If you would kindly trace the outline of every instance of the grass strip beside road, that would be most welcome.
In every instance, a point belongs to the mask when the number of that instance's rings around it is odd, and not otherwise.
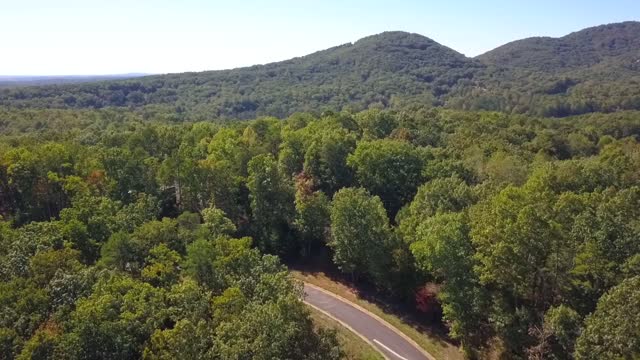
[[[379,352],[357,335],[326,315],[312,307],[309,307],[311,313],[311,317],[314,324],[320,328],[329,329],[335,329],[337,337],[343,351],[344,351],[346,360],[385,360]]]

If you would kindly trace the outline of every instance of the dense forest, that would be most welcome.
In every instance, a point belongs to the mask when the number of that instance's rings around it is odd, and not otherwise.
[[[5,109],[0,114],[0,274],[0,359],[174,359],[339,359],[342,355],[334,333],[316,328],[299,298],[302,292],[282,263],[308,261],[322,252],[330,254],[328,260],[354,282],[370,284],[383,294],[414,307],[424,294],[437,298],[449,333],[469,357],[488,357],[490,353],[510,359],[630,359],[639,354],[640,256],[640,112],[627,111],[553,119],[494,112],[474,112],[424,107],[416,110],[369,110],[358,112],[297,113],[284,119],[265,117],[248,121],[175,123],[173,114],[134,112],[126,110]]]
[[[421,35],[399,32],[388,32],[364,38],[358,41],[282,62],[230,70],[161,75],[124,80],[0,89],[0,104],[14,108],[94,109],[106,107],[134,108],[143,111],[159,111],[196,121],[212,119],[250,119],[262,116],[287,117],[296,112],[359,111],[371,108],[444,107],[467,110],[489,110],[552,117],[562,117],[593,112],[612,112],[620,110],[640,110],[640,40],[640,22],[626,22],[585,29],[560,38],[530,38],[507,44],[475,58],[469,58]]]

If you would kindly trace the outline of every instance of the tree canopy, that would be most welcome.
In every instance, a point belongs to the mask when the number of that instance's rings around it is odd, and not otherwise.
[[[351,279],[410,307],[423,308],[425,291],[439,310],[449,333],[471,358],[500,352],[506,358],[548,358],[635,357],[633,306],[635,283],[640,272],[640,114],[632,111],[554,119],[501,113],[419,108],[399,111],[299,113],[283,119],[261,118],[248,121],[176,123],[171,117],[114,109],[88,110],[1,110],[0,147],[0,351],[7,358],[172,358],[180,354],[197,358],[336,359],[343,355],[333,334],[316,328],[302,302],[300,284],[290,278],[284,263],[324,261]]]

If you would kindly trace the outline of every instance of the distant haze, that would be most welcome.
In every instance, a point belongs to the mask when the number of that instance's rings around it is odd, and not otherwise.
[[[67,84],[88,82],[102,80],[108,80],[125,79],[144,76],[150,74],[134,73],[130,73],[126,74],[89,75],[7,75],[0,75],[0,88],[19,86],[43,85],[56,84]]]
[[[386,1],[347,1],[329,0],[321,2],[282,0],[268,2],[252,1],[219,1],[187,0],[178,2],[165,0],[113,1],[64,0],[53,2],[45,0],[22,0],[3,3],[0,15],[0,33],[3,39],[0,45],[0,75],[81,75],[179,72],[224,69],[266,63],[303,55],[335,45],[354,41],[365,36],[389,30],[401,30],[422,34],[469,56],[475,56],[509,41],[534,35],[559,36],[590,26],[640,18],[640,2],[636,0],[576,0],[556,1],[546,0],[522,2],[502,0],[475,1],[467,0],[453,2],[408,0]]]

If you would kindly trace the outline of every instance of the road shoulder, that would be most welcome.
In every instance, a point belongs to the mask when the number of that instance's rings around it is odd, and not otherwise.
[[[421,346],[408,336],[399,330],[377,315],[355,303],[348,300],[332,292],[315,285],[305,282],[304,285],[322,292],[361,311],[377,321],[392,331],[409,343],[422,353],[425,357],[431,360],[436,360],[435,357],[422,348]],[[352,331],[355,332],[352,328],[325,312],[312,305],[311,306],[324,313]],[[357,334],[362,338],[375,348],[376,348],[371,342],[362,335]]]
[[[294,278],[304,283],[308,283],[312,284],[341,297],[347,300],[349,304],[353,303],[384,320],[394,328],[410,338],[419,345],[420,351],[425,351],[438,359],[459,360],[463,360],[464,356],[457,345],[453,343],[447,338],[445,333],[441,333],[442,329],[423,329],[406,322],[403,318],[401,314],[396,314],[385,311],[381,304],[377,304],[359,296],[355,289],[326,275],[323,271],[312,271],[292,269],[291,273]]]

